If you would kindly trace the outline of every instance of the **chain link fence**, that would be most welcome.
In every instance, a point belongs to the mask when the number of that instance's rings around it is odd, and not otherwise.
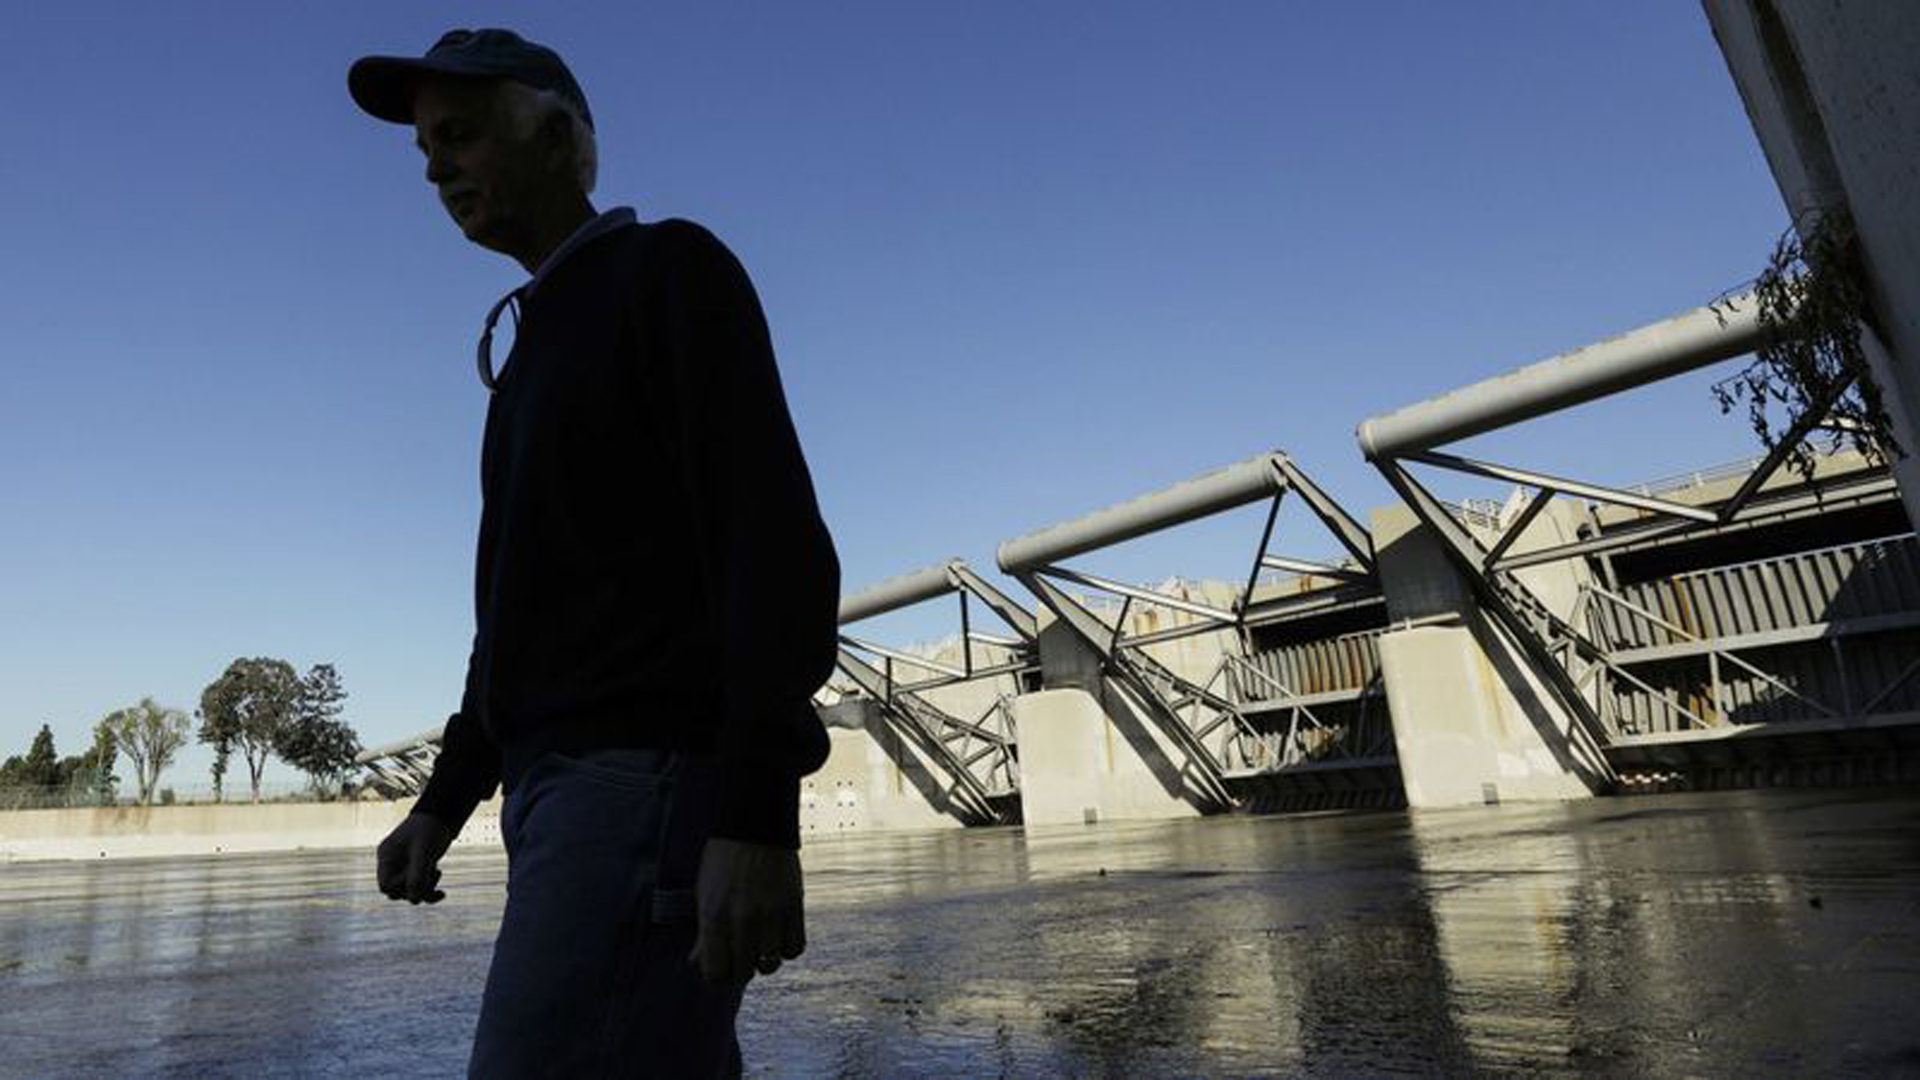
[[[105,790],[90,786],[0,785],[0,810],[50,809],[140,805],[137,793],[121,785]],[[159,785],[150,801],[152,805],[196,805],[218,803],[250,803],[254,801],[251,786],[244,779],[238,784],[229,783],[217,792],[211,783]],[[259,794],[260,802],[305,802],[349,800],[362,797],[364,785],[358,782],[319,787],[306,780],[262,781]]]

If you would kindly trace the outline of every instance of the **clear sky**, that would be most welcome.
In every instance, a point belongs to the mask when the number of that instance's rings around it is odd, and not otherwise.
[[[449,26],[509,25],[562,51],[593,102],[603,162],[597,204],[702,220],[737,251],[761,289],[796,418],[851,589],[956,554],[988,569],[997,541],[1279,446],[1360,514],[1390,498],[1352,439],[1358,420],[1705,302],[1756,273],[1787,219],[1698,5],[1672,0],[1603,3],[702,3],[31,4],[10,11],[0,127],[0,326],[0,753],[20,753],[43,721],[71,754],[98,716],[147,694],[185,710],[236,655],[337,664],[363,741],[383,743],[440,723],[456,702],[472,623],[470,587],[483,397],[470,357],[483,313],[523,273],[463,240],[435,202],[408,130],[363,117],[345,95],[345,68],[366,52],[418,54]],[[1487,456],[1629,483],[1754,452],[1743,419],[1717,413],[1702,375],[1471,444]],[[1132,580],[1241,575],[1259,527],[1243,515],[1132,544],[1083,565]],[[1297,507],[1282,518],[1281,550],[1328,553]],[[940,634],[946,609],[883,622],[894,641]],[[196,749],[166,779],[203,785],[209,756]]]

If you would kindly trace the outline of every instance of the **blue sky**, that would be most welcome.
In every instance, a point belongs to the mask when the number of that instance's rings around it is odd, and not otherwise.
[[[362,739],[382,743],[439,723],[456,702],[471,624],[470,581],[483,398],[470,359],[481,316],[522,272],[463,240],[434,202],[408,131],[359,115],[343,89],[346,65],[366,52],[419,53],[449,26],[510,25],[563,51],[594,104],[603,161],[597,203],[704,221],[736,249],[762,291],[795,414],[851,588],[958,553],[987,568],[998,540],[1280,446],[1359,513],[1390,498],[1354,446],[1353,426],[1369,416],[1708,301],[1758,270],[1786,216],[1698,6],[1649,0],[1604,4],[1252,3],[36,4],[11,13],[0,160],[0,318],[6,331],[0,410],[0,752],[19,753],[43,721],[73,753],[96,718],[145,694],[185,709],[235,655],[337,664]],[[1603,481],[1633,482],[1754,452],[1742,419],[1717,413],[1702,374],[1470,443],[1477,452]],[[1259,525],[1244,514],[1118,548],[1084,565],[1131,580],[1240,575]],[[897,640],[940,634],[946,610],[885,620],[874,631]],[[1293,509],[1277,546],[1301,554],[1331,552]],[[180,786],[205,783],[207,755],[195,749],[167,777]]]

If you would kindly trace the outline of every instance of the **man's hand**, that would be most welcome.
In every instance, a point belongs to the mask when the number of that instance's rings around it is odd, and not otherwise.
[[[777,847],[712,837],[704,847],[696,887],[698,929],[690,959],[710,985],[722,987],[744,984],[756,972],[772,975],[784,959],[796,959],[805,949],[802,875],[797,852]]]
[[[377,850],[377,881],[382,893],[395,900],[406,900],[412,904],[435,903],[443,899],[445,894],[436,887],[441,875],[436,865],[454,838],[454,832],[437,818],[429,814],[416,812],[410,814],[382,841]]]

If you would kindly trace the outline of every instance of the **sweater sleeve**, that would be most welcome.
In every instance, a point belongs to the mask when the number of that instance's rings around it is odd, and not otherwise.
[[[412,811],[429,814],[439,819],[457,834],[480,802],[492,795],[500,780],[500,753],[479,720],[474,659],[470,654],[467,677],[460,711],[450,717],[443,731],[441,749],[435,759],[431,775]]]
[[[669,265],[662,317],[669,321],[667,366],[672,386],[668,427],[673,434],[703,558],[703,594],[708,600],[723,699],[718,745],[719,792],[714,835],[797,849],[799,777],[819,767],[827,750],[824,730],[811,710],[810,697],[831,673],[836,655],[839,565],[788,410],[759,301],[743,267],[720,241],[698,225],[670,221]]]

